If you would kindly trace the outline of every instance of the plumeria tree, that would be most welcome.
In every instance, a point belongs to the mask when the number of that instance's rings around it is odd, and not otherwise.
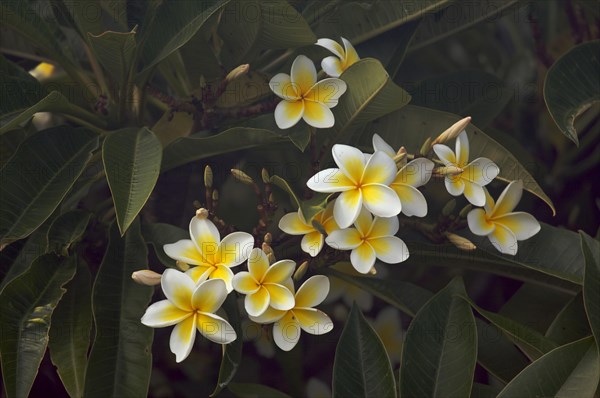
[[[136,397],[141,396],[475,397],[596,396],[600,377],[600,270],[598,160],[600,12],[593,2],[444,1],[319,1],[251,0],[87,2],[7,0],[0,4],[2,27],[0,137],[2,141],[0,215],[0,358],[4,396]]]

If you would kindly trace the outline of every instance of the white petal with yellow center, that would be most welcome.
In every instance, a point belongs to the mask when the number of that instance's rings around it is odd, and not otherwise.
[[[363,196],[360,189],[353,189],[342,193],[336,200],[334,208],[334,219],[340,228],[346,228],[353,224],[360,212],[363,204]]]
[[[315,275],[306,280],[298,290],[295,296],[295,307],[306,307],[308,308],[316,306],[322,303],[327,296],[330,287],[329,280],[326,276],[320,275]]]
[[[298,55],[294,61],[291,68],[291,80],[299,95],[302,95],[308,92],[311,87],[317,82],[317,73],[313,62],[307,57],[303,55]]]
[[[201,266],[197,266],[191,268],[184,273],[190,277],[191,277],[195,284],[199,283],[209,278],[211,274],[215,268],[214,266],[205,267]]]
[[[293,84],[292,84],[290,76],[284,73],[279,73],[270,80],[269,85],[272,91],[279,97],[285,100],[292,101],[298,100],[300,98]]]
[[[374,239],[369,239],[369,243],[374,250],[378,259],[389,264],[396,264],[405,261],[409,256],[409,252],[407,246],[400,238],[393,236],[387,236]]]
[[[155,328],[170,326],[178,323],[192,315],[191,312],[180,309],[174,305],[168,300],[161,300],[151,305],[146,309],[145,313],[141,319],[141,321],[144,325]]]
[[[392,184],[391,187],[393,189],[400,200],[401,204],[401,211],[404,215],[409,216],[426,217],[428,208],[427,202],[423,194],[416,188],[410,185],[398,184]]]
[[[218,265],[213,271],[210,275],[210,279],[220,279],[224,281],[226,285],[227,291],[229,294],[233,289],[232,282],[234,274],[230,268],[226,266]]]
[[[347,91],[347,84],[343,80],[335,78],[327,78],[320,81],[313,86],[308,93],[304,94],[304,99],[309,101],[318,102],[325,105],[329,108],[335,107],[338,103],[339,98]]]
[[[191,240],[187,239],[183,239],[171,244],[167,244],[163,245],[163,249],[167,255],[171,258],[175,260],[184,262],[191,265],[208,265],[198,250],[196,245]]]
[[[468,201],[472,204],[476,206],[484,206],[486,199],[485,193],[482,187],[475,183],[463,179],[462,181],[464,186],[463,194]]]
[[[248,269],[250,273],[255,280],[260,283],[269,268],[269,261],[264,251],[258,248],[253,248],[248,258]]]
[[[445,145],[441,144],[437,144],[432,146],[435,153],[442,162],[447,166],[454,166],[457,164],[457,160],[455,154],[450,148]]]
[[[295,270],[296,263],[291,260],[280,260],[271,265],[265,274],[262,280],[263,283],[282,283],[287,280],[291,277]]]
[[[397,174],[392,182],[392,186],[398,184],[409,185],[415,187],[419,187],[428,183],[431,177],[434,166],[434,164],[431,160],[424,158],[417,158],[407,163]]]
[[[342,41],[344,45],[345,51],[345,60],[344,58],[345,63],[344,67],[347,69],[350,66],[360,60],[360,59],[356,51],[351,43],[347,39],[343,38],[342,37]]]
[[[371,157],[367,163],[360,181],[363,185],[368,184],[378,184],[389,185],[394,179],[398,170],[394,161],[387,155],[383,152],[377,151]]]
[[[295,300],[294,295],[289,289],[282,285],[272,283],[268,283],[263,286],[269,291],[270,300],[269,305],[274,308],[278,310],[289,310],[293,308],[295,304]]]
[[[214,223],[207,219],[201,219],[197,217],[193,217],[190,222],[189,226],[189,230],[192,241],[194,242],[198,250],[207,262],[214,263],[214,257],[217,253],[220,242],[220,234]]]
[[[495,227],[494,223],[487,220],[485,211],[482,209],[474,209],[469,212],[467,216],[467,220],[469,228],[475,235],[482,236],[486,236],[490,234],[494,231]]]
[[[455,196],[459,196],[463,194],[465,187],[464,180],[458,176],[446,176],[444,179],[445,186],[447,190],[451,195]]]
[[[317,128],[328,128],[333,127],[335,123],[335,119],[333,114],[327,105],[322,103],[305,100],[304,103],[304,111],[302,117],[305,122],[311,126]]]
[[[170,351],[176,355],[176,362],[179,363],[186,359],[192,350],[196,334],[196,315],[194,314],[176,325],[170,335]]]
[[[302,239],[301,242],[301,249],[312,257],[316,257],[322,249],[324,241],[323,235],[320,232],[317,231],[306,234]]]
[[[383,152],[389,156],[393,158],[396,154],[396,152],[382,137],[377,134],[374,134],[372,138],[372,144],[374,151],[375,152],[379,151]]]
[[[519,202],[522,196],[523,188],[523,184],[522,180],[510,182],[501,194],[496,202],[492,212],[492,217],[496,217],[512,212]]]
[[[324,72],[329,76],[336,78],[340,77],[344,70],[343,69],[342,64],[339,57],[333,56],[328,56],[321,61],[321,66]]]
[[[287,129],[292,127],[299,122],[302,117],[304,113],[304,101],[300,99],[300,100],[291,101],[283,100],[277,105],[274,114],[275,119],[277,126],[281,129]]]
[[[371,239],[387,236],[394,236],[398,232],[399,228],[399,221],[397,217],[388,217],[390,218],[377,217],[372,224],[371,228],[368,232],[368,237]]]
[[[388,186],[381,184],[371,184],[367,185],[364,185],[361,190],[362,191],[363,205],[374,215],[381,217],[392,217],[398,215],[402,209],[400,200],[396,193]]]
[[[350,258],[353,266],[359,273],[365,274],[369,272],[375,263],[376,259],[376,254],[374,250],[369,243],[365,242],[353,250],[352,250]]]
[[[310,178],[307,182],[307,186],[312,190],[318,192],[326,193],[341,192],[356,189],[355,183],[348,178],[339,168],[331,168],[330,169],[326,169],[319,172]]]
[[[333,330],[333,323],[328,315],[318,309],[310,308],[296,308],[292,311],[302,330],[313,335],[320,335],[325,334]]]
[[[195,285],[192,279],[184,273],[171,268],[164,270],[161,279],[161,287],[167,299],[176,306],[182,310],[187,311],[192,311],[192,295]]]
[[[373,217],[369,211],[363,207],[354,223],[356,229],[362,237],[367,236],[372,228],[373,221]]]
[[[360,233],[354,228],[349,228],[333,231],[326,239],[327,244],[331,247],[337,250],[351,250],[357,247],[362,244],[362,239]]]
[[[227,291],[225,283],[219,279],[211,279],[198,284],[195,289],[192,296],[192,305],[194,309],[203,312],[214,313],[221,307],[227,296]]]
[[[322,38],[317,40],[315,44],[320,46],[330,51],[342,60],[345,56],[345,51],[339,43],[333,40],[326,38]]]
[[[254,240],[253,236],[245,232],[233,232],[225,237],[220,243],[218,261],[219,263],[228,267],[235,267],[247,260],[254,245]]]
[[[511,230],[515,235],[517,240],[525,240],[535,235],[540,231],[541,227],[538,221],[530,214],[523,212],[513,212],[493,219],[493,223],[501,224]]]
[[[264,313],[269,306],[270,300],[270,296],[269,292],[265,286],[261,286],[256,292],[246,295],[244,303],[248,315],[256,317]]]
[[[461,178],[468,180],[481,186],[485,186],[494,180],[499,173],[499,169],[497,165],[489,159],[481,157],[474,160],[465,167],[463,173],[461,173]]]
[[[469,156],[469,146],[468,137],[466,131],[462,131],[459,135],[456,140],[456,156],[457,164],[461,167],[467,165]]]
[[[350,180],[356,184],[360,182],[365,169],[365,165],[363,153],[359,150],[351,146],[339,144],[335,144],[332,148],[333,159],[340,169]]]
[[[264,313],[257,317],[249,316],[252,321],[261,324],[267,324],[275,322],[282,318],[288,312],[286,311],[277,310],[271,307],[269,307]]]
[[[239,272],[235,274],[232,281],[232,285],[235,290],[240,293],[246,295],[254,293],[259,290],[260,286],[257,282],[251,275],[249,272],[242,271],[244,272]]]
[[[501,224],[496,223],[494,231],[488,236],[491,242],[501,253],[506,254],[515,255],[517,252],[517,240],[515,234],[506,227]]]
[[[282,231],[291,235],[303,235],[314,231],[314,227],[312,225],[308,225],[301,217],[299,212],[294,212],[286,214],[280,219],[279,223],[279,227]]]
[[[284,351],[289,351],[295,347],[300,338],[301,330],[299,323],[295,320],[292,312],[288,311],[285,316],[276,322],[273,327],[273,338],[277,346]]]
[[[231,325],[224,319],[214,314],[201,312],[196,315],[196,327],[201,334],[210,341],[221,344],[228,344],[236,340],[237,334]]]

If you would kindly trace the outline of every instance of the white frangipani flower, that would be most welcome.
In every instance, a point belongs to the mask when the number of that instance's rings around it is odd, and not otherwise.
[[[339,168],[332,168],[323,170],[316,174],[308,180],[307,186],[314,191],[328,193],[341,192],[340,196],[336,199],[334,207],[334,218],[340,228],[347,228],[356,220],[363,206],[370,212],[379,217],[392,217],[398,215],[401,210],[401,201],[389,185],[395,178],[397,171],[396,163],[384,152],[376,151],[367,161],[362,151],[350,146],[337,144],[332,147],[333,159]]]
[[[321,65],[326,74],[333,77],[338,77],[347,69],[352,65],[360,60],[360,59],[356,51],[350,42],[346,39],[342,37],[343,47],[340,44],[333,40],[325,38],[319,39],[316,44],[332,52],[336,56],[330,56],[323,59]]]
[[[294,61],[291,68],[291,76],[283,73],[276,74],[270,81],[269,85],[272,91],[283,100],[276,107],[274,116],[278,127],[283,130],[292,127],[302,119],[308,124],[316,128],[332,128],[335,122],[333,112],[329,109],[336,106],[340,97],[346,92],[347,86],[345,82],[336,78],[327,78],[317,82],[317,73],[313,62],[304,55],[299,55]]]
[[[246,295],[244,304],[247,312],[250,316],[258,316],[263,314],[270,306],[279,310],[288,310],[294,307],[294,296],[287,286],[294,285],[291,278],[296,266],[295,262],[291,260],[280,260],[269,266],[269,261],[266,254],[260,248],[254,248],[251,253],[248,260],[248,272],[240,272],[235,275],[233,279],[233,286],[236,291]]]
[[[353,266],[358,272],[365,274],[369,272],[373,267],[377,258],[386,263],[392,264],[401,262],[406,260],[409,256],[408,248],[402,240],[395,236],[399,228],[399,222],[397,217],[384,218],[376,217],[374,219],[368,211],[362,210],[354,224],[356,228],[350,228],[334,231],[327,237],[326,243],[333,248],[340,250],[352,250],[350,258]]]
[[[285,351],[289,351],[294,348],[298,341],[302,330],[310,334],[319,335],[330,332],[333,328],[333,324],[329,316],[317,309],[313,308],[323,302],[327,295],[330,287],[328,277],[321,275],[315,275],[305,281],[295,294],[295,307],[287,311],[276,310],[270,306],[260,317],[254,317],[250,316],[250,319],[258,323],[274,323],[273,330],[273,337],[276,344],[279,348]]]
[[[456,196],[463,194],[469,202],[476,206],[483,206],[486,200],[483,187],[491,182],[499,174],[499,169],[497,165],[489,159],[482,157],[476,159],[469,163],[469,144],[466,131],[464,131],[456,138],[456,153],[451,150],[448,146],[441,144],[433,145],[433,150],[442,162],[447,166],[453,166],[463,170],[460,174],[445,177],[445,182],[446,188],[451,195]]]
[[[301,246],[302,250],[313,257],[317,256],[323,248],[324,240],[323,234],[311,223],[307,222],[302,213],[300,208],[298,211],[284,215],[279,222],[279,228],[286,233],[293,235],[304,235],[301,242]],[[324,229],[327,234],[339,228],[333,217],[334,202],[330,202],[326,208],[318,213],[313,217],[313,221],[318,222]]]
[[[174,269],[167,269],[162,275],[161,285],[166,298],[149,306],[141,319],[142,324],[150,327],[158,328],[176,325],[170,336],[170,349],[176,356],[176,361],[181,362],[188,356],[192,349],[197,331],[209,340],[222,344],[229,344],[237,338],[236,332],[226,320],[214,314],[222,305],[227,296],[227,291],[224,281],[217,279],[207,280],[205,276],[195,283],[189,275]]]
[[[249,233],[241,232],[235,232],[228,235],[221,240],[219,231],[214,224],[203,216],[200,215],[193,217],[189,225],[191,240],[184,239],[172,244],[167,244],[163,246],[165,253],[175,260],[196,266],[185,272],[197,281],[206,273],[209,279],[222,279],[226,284],[228,293],[233,290],[232,284],[233,274],[231,268],[237,266],[247,260],[254,245],[254,238]]]
[[[468,213],[467,219],[470,230],[475,234],[481,236],[487,236],[494,246],[502,253],[507,254],[516,255],[518,247],[517,242],[531,237],[539,232],[541,227],[538,221],[531,215],[525,212],[512,212],[522,197],[523,187],[523,182],[519,180],[509,183],[495,203],[490,194],[485,190],[486,202],[484,208],[474,209]]]

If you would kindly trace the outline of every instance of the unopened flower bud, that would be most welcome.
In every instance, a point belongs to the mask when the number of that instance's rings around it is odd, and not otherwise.
[[[201,209],[196,210],[196,216],[197,218],[202,220],[208,218],[209,213],[207,209],[203,208],[199,208]]]
[[[300,265],[297,269],[293,275],[293,279],[294,281],[298,281],[304,277],[308,268],[308,261],[304,261],[304,262],[300,264]]]
[[[369,271],[369,274],[374,275],[378,274],[377,273],[377,271],[374,265]]]
[[[252,185],[254,184],[254,180],[252,178],[242,171],[238,169],[231,169],[231,172],[234,178],[243,183],[248,185]]]
[[[469,116],[460,120],[454,124],[442,133],[433,141],[432,145],[444,143],[451,140],[455,138],[468,126],[472,119],[470,116]]]
[[[160,284],[162,275],[155,272],[151,270],[141,270],[133,272],[131,278],[137,283],[141,285],[151,286],[155,286]]]
[[[465,218],[467,217],[468,213],[472,210],[473,206],[471,204],[467,204],[463,209],[462,208],[459,214],[459,217],[464,219]]]
[[[433,176],[438,177],[451,176],[455,176],[461,174],[464,170],[461,168],[454,166],[447,166],[443,167],[433,168]]]
[[[393,159],[399,169],[405,166],[407,162],[407,151],[406,149],[403,145],[397,152]]]
[[[266,233],[264,236],[263,241],[268,244],[270,245],[272,242],[272,234],[270,233]]]
[[[455,234],[454,233],[446,232],[445,235],[448,240],[449,241],[455,246],[459,249],[465,251],[472,251],[476,249],[476,245],[474,244],[469,240],[465,238]]]
[[[267,242],[263,242],[261,246],[262,251],[266,254],[269,255],[267,254],[273,253],[273,249],[272,248]]]
[[[456,206],[456,201],[455,199],[451,199],[443,208],[442,211],[442,215],[445,216],[449,216],[454,210]]]
[[[269,262],[269,264],[272,264],[276,262],[276,260],[275,256],[273,252],[272,252],[267,255],[267,258]]]
[[[213,190],[212,194],[212,198],[213,202],[217,202],[219,199],[219,194],[217,190]]]
[[[270,176],[268,172],[264,167],[261,171],[261,176],[264,184],[269,184],[271,183]]]
[[[432,141],[431,137],[428,137],[423,144],[420,150],[420,154],[423,156],[426,156],[431,151],[432,147]]]
[[[208,188],[212,188],[213,186],[213,172],[210,166],[207,165],[204,170],[204,179],[205,187]]]
[[[190,266],[186,263],[182,261],[178,260],[176,262],[176,267],[180,270],[184,272],[190,269]]]
[[[226,77],[225,79],[227,83],[228,83],[248,73],[250,66],[249,64],[242,64],[235,68],[231,71],[229,73]]]
[[[273,193],[269,194],[268,200],[269,204],[273,204],[275,203],[275,199]]]

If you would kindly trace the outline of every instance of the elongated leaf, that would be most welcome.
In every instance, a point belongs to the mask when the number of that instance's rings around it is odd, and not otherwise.
[[[585,308],[591,328],[597,344],[600,348],[600,243],[580,230],[581,245],[585,260],[585,271],[583,292],[583,296]]]
[[[163,246],[166,244],[174,243],[182,239],[190,239],[190,235],[189,232],[173,225],[161,223],[142,224],[142,233],[146,242],[152,245],[158,258],[165,267],[175,267],[176,261],[171,258],[164,253]]]
[[[477,354],[477,340],[475,320],[469,305],[461,296],[465,294],[463,282],[457,277],[423,306],[410,325],[405,339],[400,372],[400,395],[406,397],[439,397],[468,396],[471,390]]]
[[[265,98],[271,94],[268,83],[270,79],[267,75],[257,71],[250,71],[246,74],[237,78],[228,84],[225,90],[216,102],[216,106],[220,108],[229,108],[246,106]]]
[[[291,398],[290,396],[272,388],[267,386],[258,384],[242,383],[230,383],[227,388],[236,396],[240,398]]]
[[[139,129],[125,129],[114,132],[106,138],[103,145],[102,156],[108,182],[112,195],[115,207],[117,221],[122,235],[124,234],[146,202],[154,188],[159,175],[162,156],[162,145],[156,136],[146,128]]]
[[[9,61],[5,57],[0,55],[0,85],[3,89],[0,92],[0,119],[28,108],[35,104],[48,94],[46,89],[32,76],[20,67]]]
[[[0,345],[3,380],[7,397],[24,397],[28,395],[47,347],[52,314],[55,308],[65,291],[62,286],[73,277],[76,266],[76,258],[70,258],[62,259],[52,253],[40,257],[34,262],[29,270],[11,282],[0,295],[0,329],[2,337]]]
[[[56,252],[57,254],[68,255],[68,251],[71,245],[81,239],[81,238],[85,231],[91,217],[91,213],[81,210],[73,210],[57,217],[52,223],[48,232],[48,244],[49,250]]]
[[[142,397],[147,395],[152,363],[151,347],[153,336],[153,330],[141,324],[140,320],[151,297],[153,288],[136,284],[130,277],[133,272],[142,268],[147,261],[147,250],[139,229],[139,223],[135,222],[122,238],[115,222],[111,227],[108,247],[94,283],[92,299],[96,333],[89,359],[85,382],[85,396],[102,398],[112,396]]]
[[[595,102],[600,101],[600,77],[597,72],[600,68],[600,39],[576,46],[556,61],[548,71],[544,83],[544,99],[551,115],[562,132],[578,146],[579,140],[574,125],[575,118]]]
[[[369,146],[373,132],[377,132],[391,145],[395,148],[405,146],[409,153],[417,153],[426,138],[430,137],[434,138],[461,118],[458,116],[426,108],[409,105],[400,110],[380,119],[366,127],[362,139],[365,144]],[[524,183],[524,189],[539,197],[556,213],[555,207],[550,199],[526,169],[509,151],[472,124],[467,127],[470,149],[470,160],[479,157],[486,157],[494,161],[500,168],[498,179],[509,182],[518,179],[522,179]]]
[[[56,367],[65,388],[71,397],[82,397],[83,393],[85,373],[87,362],[87,354],[90,343],[90,338],[92,323],[91,296],[91,276],[87,265],[80,259],[74,278],[65,286],[66,292],[53,314],[48,345],[52,362]]]
[[[322,194],[318,193],[308,200],[300,200],[287,181],[277,175],[271,177],[271,183],[272,183],[286,192],[290,197],[292,203],[296,208],[301,209],[306,220],[309,221],[319,212],[325,209],[328,198],[332,195],[328,194]]]
[[[129,78],[135,55],[136,45],[136,34],[135,29],[126,33],[109,31],[96,35],[89,33],[88,34],[90,44],[98,60],[118,86],[125,84]]]
[[[588,337],[557,348],[540,358],[525,369],[500,392],[497,398],[546,397],[592,397],[598,386],[600,371],[600,363],[598,359],[598,350],[592,338]]]
[[[289,139],[268,130],[242,127],[233,127],[216,135],[207,137],[185,137],[177,139],[165,148],[164,152],[163,171],[173,168],[186,163],[214,156],[257,147],[269,144],[289,142]]]
[[[91,152],[98,146],[98,137],[86,129],[76,129],[66,126],[62,126],[41,131],[33,135],[20,145],[16,153],[4,166],[0,171],[0,177],[2,181],[2,194],[0,198],[0,247],[4,245],[27,236],[43,223],[54,211],[81,173],[91,156]]]
[[[568,303],[564,307],[554,320],[545,333],[546,337],[560,345],[566,344],[573,341],[589,336],[591,333],[583,300],[583,293],[581,292]]]
[[[333,372],[333,397],[396,397],[396,386],[389,358],[381,340],[375,331],[363,316],[358,307],[354,304],[346,322],[336,349]]]

